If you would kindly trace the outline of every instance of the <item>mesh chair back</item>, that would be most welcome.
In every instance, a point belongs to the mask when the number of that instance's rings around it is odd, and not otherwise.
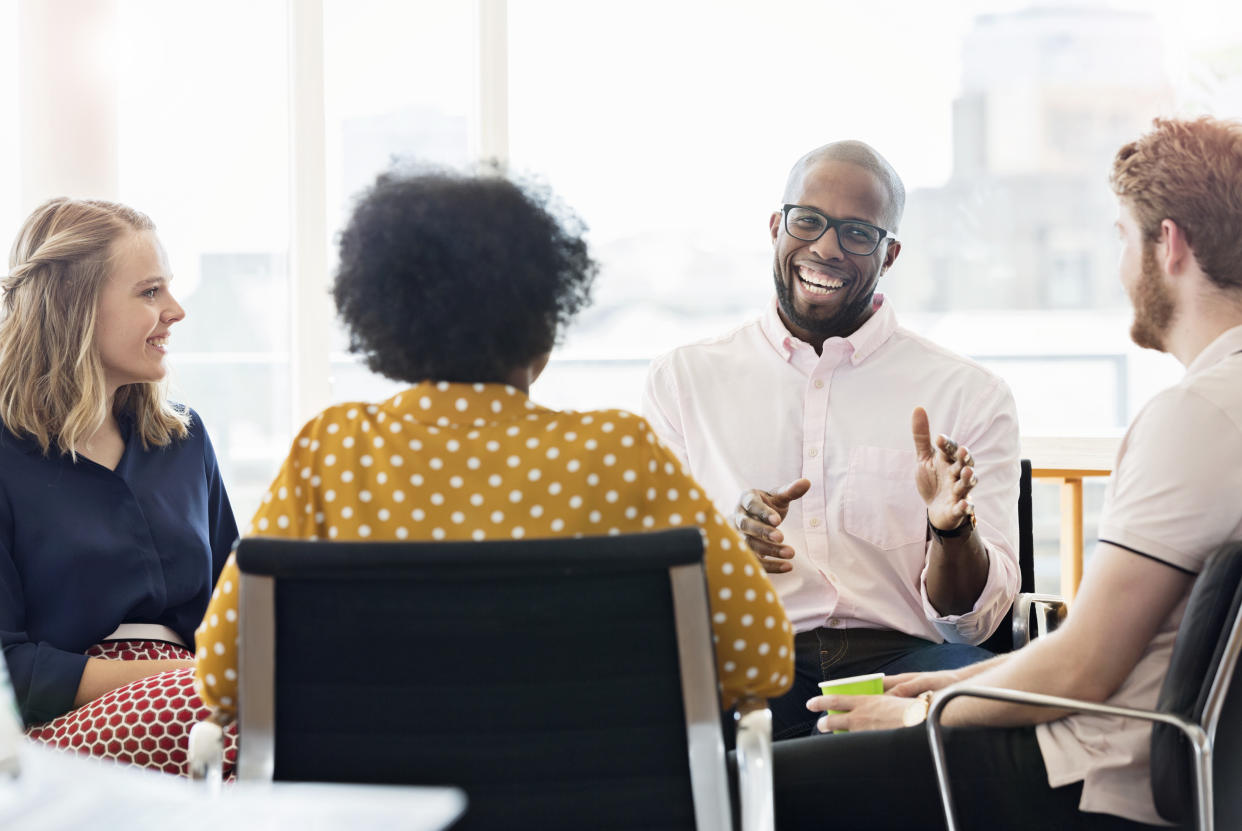
[[[1020,484],[1018,506],[1019,530],[1019,540],[1020,592],[1028,593],[1035,592],[1034,563],[1033,501],[1032,494],[1032,467],[1030,459],[1021,459],[1020,464]]]
[[[1022,458],[1021,462],[1018,505],[1018,553],[1020,573],[1019,593],[1034,593],[1034,544],[1033,523],[1032,468],[1030,460]],[[1014,634],[1010,623],[1011,617],[1005,617],[995,630],[980,646],[998,654],[1013,651]]]
[[[702,541],[697,528],[621,537],[465,543],[314,543],[253,539],[240,544],[237,562],[244,573],[274,576],[275,616],[273,777],[282,780],[456,785],[468,792],[469,808],[460,828],[693,828],[695,823],[670,568],[691,565],[702,587]],[[251,736],[265,733],[247,726],[249,660],[244,655],[240,697],[242,770]],[[717,744],[720,735],[714,671],[708,683]],[[242,649],[250,650],[246,601],[243,594]],[[706,627],[701,648],[711,653]]]
[[[1233,827],[1242,817],[1242,790],[1236,786],[1242,779],[1242,744],[1235,740],[1242,735],[1242,695],[1238,695],[1238,650],[1242,643],[1238,627],[1242,598],[1242,542],[1232,542],[1211,555],[1193,585],[1175,641],[1172,656],[1156,708],[1202,724],[1213,735],[1214,797],[1217,817],[1233,818],[1233,823],[1217,821],[1220,827]],[[1182,822],[1193,815],[1194,782],[1190,744],[1175,727],[1157,724],[1153,729],[1151,743],[1153,793],[1159,813],[1171,822]]]

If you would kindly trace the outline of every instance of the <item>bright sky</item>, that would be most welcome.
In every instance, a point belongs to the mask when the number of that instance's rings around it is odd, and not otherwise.
[[[606,5],[568,1],[513,2],[510,9],[512,154],[517,163],[548,176],[599,230],[641,223],[614,195],[644,189],[668,199],[671,193],[726,211],[745,204],[767,210],[791,162],[810,147],[832,138],[855,137],[874,143],[902,174],[909,188],[942,184],[951,169],[951,105],[961,86],[961,44],[976,15],[1028,8],[1032,2],[967,0],[931,3],[915,0],[867,4],[816,4],[789,0],[673,3],[648,0]],[[1164,30],[1170,76],[1182,77],[1193,53],[1223,44],[1242,45],[1242,4],[1217,0],[1165,3],[1135,0],[1110,6],[1155,13]],[[651,227],[671,223],[665,204],[647,210]],[[589,170],[587,187],[580,190],[573,171]],[[1060,1],[1055,5],[1100,5]]]
[[[512,0],[509,5],[511,153],[517,169],[547,179],[591,224],[600,241],[650,229],[678,227],[686,211],[712,210],[723,228],[759,228],[792,159],[821,140],[849,136],[870,140],[888,156],[912,188],[942,183],[951,168],[951,104],[960,86],[961,42],[976,15],[1027,8],[1028,0],[822,4],[776,0],[636,0],[619,4],[559,0]],[[164,228],[198,246],[234,251],[282,248],[287,235],[288,127],[286,5],[278,0],[220,0],[210,3],[121,0],[118,32],[98,49],[99,71],[116,76],[120,103],[122,197],[148,208]],[[473,3],[432,0],[325,0],[326,104],[330,194],[340,201],[341,124],[349,119],[425,108],[459,116],[471,116],[474,81]],[[1175,85],[1190,89],[1205,82],[1195,56],[1229,47],[1242,50],[1242,4],[1229,0],[1117,0],[1112,7],[1152,12],[1166,38],[1166,65]],[[19,203],[19,2],[0,5],[0,215],[8,229],[32,206]],[[1242,100],[1241,57],[1232,63],[1236,95]]]

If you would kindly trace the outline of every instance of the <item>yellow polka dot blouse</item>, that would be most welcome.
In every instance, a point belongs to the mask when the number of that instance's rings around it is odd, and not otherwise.
[[[537,406],[515,387],[493,384],[427,383],[407,390],[380,404],[344,404],[328,409],[304,426],[251,524],[248,534],[310,539],[465,540],[616,534],[686,525],[704,529],[705,563],[724,707],[745,693],[773,698],[788,689],[792,676],[792,631],[782,606],[756,558],[642,418],[624,411],[560,412]],[[197,634],[196,684],[207,705],[234,709],[237,673],[237,568],[229,557]]]

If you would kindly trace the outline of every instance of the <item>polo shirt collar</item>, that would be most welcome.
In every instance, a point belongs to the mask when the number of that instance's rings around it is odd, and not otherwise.
[[[1187,376],[1208,368],[1236,352],[1242,350],[1242,326],[1237,326],[1223,332],[1197,355],[1187,369]]]

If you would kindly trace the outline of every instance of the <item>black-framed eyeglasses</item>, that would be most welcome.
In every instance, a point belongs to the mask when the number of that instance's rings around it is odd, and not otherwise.
[[[845,220],[832,218],[813,208],[791,204],[784,204],[781,209],[785,231],[791,236],[802,241],[812,242],[818,240],[831,228],[835,228],[840,247],[846,252],[860,256],[868,256],[874,253],[885,237],[896,239],[892,233],[875,225],[855,220]]]

